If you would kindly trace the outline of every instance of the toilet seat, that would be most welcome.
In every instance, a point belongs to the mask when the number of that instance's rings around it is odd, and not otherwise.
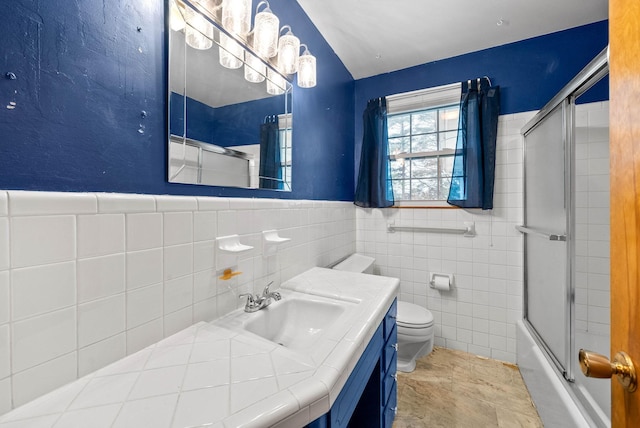
[[[397,319],[396,319],[398,326],[407,329],[425,329],[433,326],[434,320],[433,314],[427,309],[417,305],[405,302],[399,301],[397,308]]]

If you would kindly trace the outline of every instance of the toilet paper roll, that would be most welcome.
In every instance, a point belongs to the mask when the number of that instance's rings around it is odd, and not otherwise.
[[[450,278],[447,276],[438,275],[434,275],[434,276],[431,282],[431,287],[436,289],[438,290],[442,290],[446,291],[450,290]]]

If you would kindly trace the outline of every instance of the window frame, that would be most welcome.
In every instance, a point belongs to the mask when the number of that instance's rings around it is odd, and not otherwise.
[[[409,114],[421,111],[450,108],[453,106],[459,105],[461,93],[461,82],[452,84],[387,96],[387,117],[405,114]],[[443,149],[439,150],[426,152],[404,153],[397,155],[389,154],[390,161],[400,158],[408,159],[419,158],[434,158],[438,160],[438,169],[437,178],[439,183],[441,179],[440,164],[439,160],[441,156],[453,156],[455,153],[455,149]],[[457,208],[450,205],[444,200],[395,200],[393,208]],[[448,132],[438,130],[434,133]]]

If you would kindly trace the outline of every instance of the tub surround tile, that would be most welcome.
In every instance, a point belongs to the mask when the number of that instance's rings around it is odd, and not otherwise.
[[[98,210],[97,207],[97,199],[95,194],[89,193],[45,192],[15,191],[8,191],[10,212],[11,216],[19,216],[73,214],[96,214]]]

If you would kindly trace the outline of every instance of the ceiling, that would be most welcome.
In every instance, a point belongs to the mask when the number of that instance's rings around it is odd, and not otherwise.
[[[364,78],[466,53],[484,49],[607,19],[608,15],[608,0],[602,0],[465,0],[297,0],[304,10],[355,79]]]

